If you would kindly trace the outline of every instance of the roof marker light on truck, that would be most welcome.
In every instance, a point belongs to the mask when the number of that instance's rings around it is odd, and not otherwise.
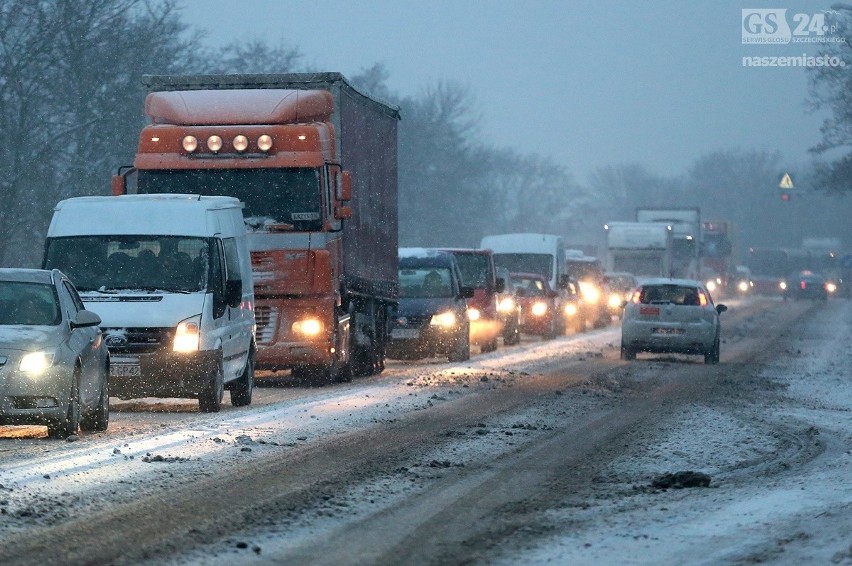
[[[237,135],[233,140],[233,145],[234,149],[238,152],[242,152],[246,150],[248,146],[248,140],[246,136],[242,135]]]
[[[182,145],[185,151],[191,153],[195,151],[198,146],[198,142],[195,137],[190,135],[191,136],[185,136],[182,141]]]
[[[207,140],[207,146],[210,151],[217,153],[222,147],[222,138],[217,135],[211,135]]]
[[[266,152],[270,150],[272,146],[272,137],[268,135],[264,134],[258,138],[258,148],[262,151]]]

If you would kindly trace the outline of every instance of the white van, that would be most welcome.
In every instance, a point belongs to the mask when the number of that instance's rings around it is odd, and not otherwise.
[[[556,235],[532,233],[515,233],[487,236],[482,238],[479,248],[492,249],[496,267],[503,267],[512,272],[537,273],[547,278],[551,288],[555,290],[561,288],[566,252],[562,238]]]
[[[121,196],[71,198],[57,203],[48,231],[43,267],[60,269],[72,279],[88,309],[98,312],[111,360],[109,382],[110,394],[119,398],[162,397],[198,398],[201,412],[219,412],[225,388],[229,390],[233,406],[250,405],[254,383],[255,347],[254,300],[250,261],[241,202],[235,198],[192,195],[125,195]]]

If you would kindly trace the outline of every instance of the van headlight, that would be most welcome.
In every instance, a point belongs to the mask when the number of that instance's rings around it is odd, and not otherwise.
[[[53,365],[55,354],[42,351],[26,353],[22,358],[19,365],[19,370],[34,375],[40,375],[48,368]]]
[[[457,323],[456,314],[450,311],[445,311],[432,316],[430,322],[430,326],[437,326],[443,329],[449,329],[455,327]]]
[[[312,316],[295,321],[291,326],[292,332],[310,338],[316,337],[322,333],[323,329],[323,322],[318,318]]]
[[[200,314],[180,322],[177,326],[173,342],[173,351],[178,352],[194,352],[199,350],[200,340]]]

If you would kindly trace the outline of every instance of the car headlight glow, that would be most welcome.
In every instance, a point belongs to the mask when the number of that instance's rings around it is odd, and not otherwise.
[[[781,281],[779,284],[779,286],[781,290],[786,290],[787,288],[787,284],[785,281]]]
[[[609,296],[608,304],[610,308],[620,308],[621,304],[623,300],[622,296],[616,293],[614,293]]]
[[[708,291],[712,292],[716,290],[717,286],[717,284],[715,280],[708,280],[705,285]]]
[[[430,325],[434,326],[438,326],[445,329],[455,327],[457,322],[455,313],[449,311],[439,313],[432,316],[430,321]]]
[[[291,328],[294,333],[309,337],[314,337],[320,334],[323,330],[323,323],[317,318],[312,317],[306,318],[297,321],[292,324]]]
[[[516,309],[516,303],[512,297],[506,297],[499,301],[497,307],[498,311],[506,313],[511,312]]]
[[[186,320],[182,321],[177,325],[173,342],[173,351],[178,352],[193,352],[198,351],[200,340],[200,327],[199,329],[200,317],[196,316]]]
[[[53,365],[55,354],[41,351],[31,352],[24,355],[21,360],[19,366],[20,371],[36,375],[43,373],[48,368]]]
[[[572,303],[569,303],[565,305],[564,310],[565,314],[569,316],[574,316],[577,314],[578,310],[576,305]]]
[[[601,296],[601,292],[599,288],[593,283],[584,281],[579,282],[581,292],[585,301],[591,304],[596,304],[600,300]]]
[[[536,301],[532,306],[531,311],[534,316],[543,316],[547,313],[548,307],[546,303],[540,301]]]
[[[738,284],[738,289],[742,292],[747,292],[749,288],[749,284],[745,281],[740,281]]]
[[[475,321],[480,319],[481,315],[479,309],[473,308],[468,308],[467,313],[469,320]]]
[[[832,282],[827,282],[829,283],[826,283],[825,287],[828,293],[832,293],[836,292],[837,288],[836,284]]]

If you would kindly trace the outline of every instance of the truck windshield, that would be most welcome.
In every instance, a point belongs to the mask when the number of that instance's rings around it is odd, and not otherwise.
[[[296,231],[317,231],[322,229],[322,202],[319,170],[310,168],[276,169],[258,169],[153,170],[138,170],[137,192],[155,194],[159,193],[190,194],[236,197],[245,204],[244,215],[248,227],[261,230],[271,224],[291,225]]]
[[[158,291],[189,292],[202,291],[207,288],[210,248],[213,244],[212,240],[197,237],[153,236],[123,236],[89,236],[54,238],[48,240],[44,268],[49,269],[59,269],[69,276],[79,291]]]
[[[541,275],[550,280],[553,276],[553,256],[549,254],[521,253],[494,253],[494,261],[496,266],[505,268],[512,273],[536,273]]]

